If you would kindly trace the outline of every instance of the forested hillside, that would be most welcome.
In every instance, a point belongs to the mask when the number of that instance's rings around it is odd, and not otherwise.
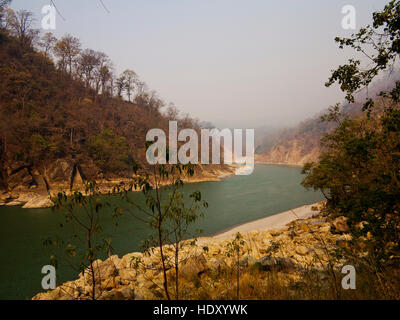
[[[68,34],[57,40],[50,32],[39,38],[39,32],[31,27],[33,20],[32,14],[26,11],[14,12],[10,9],[3,8],[1,16],[0,45],[0,188],[7,190],[24,187],[28,188],[51,189],[54,185],[72,188],[75,179],[108,179],[128,177],[132,174],[131,168],[132,160],[145,164],[145,135],[150,128],[161,128],[168,132],[168,121],[179,119],[179,127],[199,129],[197,122],[188,116],[180,117],[177,110],[173,105],[163,112],[165,104],[154,91],[149,91],[145,83],[140,80],[134,71],[126,70],[120,76],[115,75],[113,65],[106,54],[89,49],[83,49],[78,39]]]

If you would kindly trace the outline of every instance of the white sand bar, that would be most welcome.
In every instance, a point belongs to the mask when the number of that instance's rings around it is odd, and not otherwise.
[[[319,205],[321,203],[314,203],[316,204],[307,205],[294,209],[250,222],[240,225],[228,230],[218,234],[211,238],[216,239],[222,240],[230,237],[238,232],[245,234],[254,231],[259,231],[279,229],[284,228],[288,223],[298,219],[304,219],[309,218],[318,213],[318,211],[312,211],[311,208]]]

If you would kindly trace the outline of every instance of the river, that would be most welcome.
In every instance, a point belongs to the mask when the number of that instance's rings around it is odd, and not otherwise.
[[[300,184],[302,178],[299,167],[268,165],[256,165],[255,170],[251,176],[233,176],[218,182],[206,182],[189,184],[185,185],[183,190],[187,195],[196,190],[201,191],[203,199],[209,203],[209,207],[205,212],[204,218],[196,223],[196,227],[203,230],[205,236],[209,236],[234,226],[282,212],[293,208],[323,200],[322,194],[311,191],[306,191]],[[18,207],[0,207],[0,239],[1,253],[0,276],[0,299],[29,299],[36,293],[41,291],[42,266],[49,264],[50,251],[42,246],[44,238],[59,236],[63,237],[68,230],[59,226],[63,220],[61,214],[51,209],[22,209]],[[148,227],[128,214],[122,214],[116,226],[110,214],[105,214],[102,222],[105,234],[112,237],[113,253],[120,255],[140,250],[140,243],[149,233]],[[67,265],[60,262],[57,272],[58,284],[76,278],[77,272]],[[134,199],[141,200],[143,194],[136,192],[131,195]],[[113,196],[111,202],[118,204],[122,200]]]

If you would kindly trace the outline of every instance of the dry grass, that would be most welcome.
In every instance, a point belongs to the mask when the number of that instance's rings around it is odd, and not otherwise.
[[[364,270],[357,272],[357,288],[354,290],[344,290],[341,285],[341,280],[344,275],[338,272],[336,274],[336,283],[332,282],[334,278],[325,272],[314,270],[308,270],[299,275],[286,274],[282,273],[261,271],[256,268],[251,268],[242,272],[240,279],[240,296],[242,300],[288,300],[292,299],[301,300],[363,300],[400,299],[400,284],[398,273],[388,272],[378,275],[374,275]],[[236,300],[235,273],[229,270],[221,273],[204,274],[195,281],[183,284],[181,295],[183,299],[206,300]]]

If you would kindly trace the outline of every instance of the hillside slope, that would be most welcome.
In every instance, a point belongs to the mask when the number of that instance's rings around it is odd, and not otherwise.
[[[22,193],[29,198],[34,196],[79,188],[84,180],[98,180],[106,189],[132,176],[131,164],[133,160],[145,166],[145,134],[152,128],[162,128],[167,134],[169,117],[160,112],[165,103],[155,93],[144,90],[137,92],[131,103],[105,90],[99,92],[67,72],[57,68],[52,60],[31,46],[21,46],[18,40],[0,31],[0,119],[1,123],[0,134],[0,188],[3,192],[0,200],[0,204],[15,199]],[[221,175],[228,174],[232,170],[225,166],[207,166],[202,168],[197,168],[195,180],[208,179],[215,179]],[[187,117],[179,120],[179,127],[199,129],[195,121]]]
[[[281,130],[271,135],[265,136],[258,146],[255,158],[256,162],[263,163],[283,164],[294,165],[303,165],[304,163],[317,160],[320,150],[320,140],[324,134],[333,128],[333,123],[320,122],[320,116],[304,121],[297,126],[293,128]]]

